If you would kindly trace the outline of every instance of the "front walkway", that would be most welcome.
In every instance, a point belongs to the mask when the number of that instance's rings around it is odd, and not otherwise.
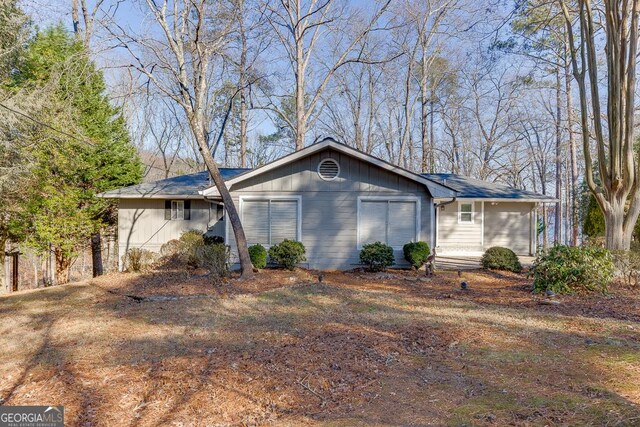
[[[436,269],[451,270],[467,270],[480,268],[480,264],[481,256],[456,255],[436,255],[435,266]],[[523,267],[530,267],[533,263],[536,257],[529,256],[518,256],[519,259]]]

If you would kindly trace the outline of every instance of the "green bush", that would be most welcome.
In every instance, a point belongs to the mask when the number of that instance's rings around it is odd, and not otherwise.
[[[256,244],[249,247],[248,250],[251,261],[254,267],[258,269],[262,269],[266,267],[267,263],[267,251],[261,244]]]
[[[282,266],[292,271],[298,263],[306,260],[305,253],[306,251],[304,246],[301,242],[285,239],[284,241],[271,247],[268,252],[270,258],[273,262]]]
[[[502,247],[492,247],[487,249],[483,255],[481,261],[482,268],[488,269],[503,270],[515,272],[522,272],[522,266],[516,254],[510,249]]]
[[[123,262],[124,270],[130,272],[140,272],[149,270],[153,265],[156,259],[156,254],[150,250],[139,248],[130,248],[123,257]]]
[[[181,261],[193,267],[198,267],[199,261],[197,254],[198,249],[205,246],[204,238],[201,232],[197,230],[190,230],[183,233],[182,234],[179,240],[180,244],[178,250],[178,255]]]
[[[371,271],[381,271],[394,264],[395,262],[394,252],[392,247],[380,242],[374,242],[376,243],[364,244],[360,253],[360,261],[364,264],[368,266]]]
[[[613,277],[615,269],[614,263],[610,252],[603,248],[591,246],[571,247],[560,245],[555,245],[546,252],[537,257],[532,268],[531,273],[534,278],[534,292],[540,292],[551,290],[557,293],[570,293],[584,291],[599,291],[605,293]]]
[[[403,246],[404,259],[417,269],[421,267],[426,261],[430,254],[430,249],[429,245],[425,242],[420,241],[418,242],[409,242]]]
[[[209,270],[212,276],[218,278],[227,276],[229,272],[229,260],[230,252],[229,247],[220,243],[215,244],[204,245],[197,248],[195,252],[198,266]]]

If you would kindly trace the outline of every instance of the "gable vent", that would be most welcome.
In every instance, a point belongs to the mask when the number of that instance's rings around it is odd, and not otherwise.
[[[318,173],[320,177],[324,180],[329,181],[336,179],[339,175],[340,171],[340,167],[338,163],[333,159],[324,159],[319,163],[318,168]]]

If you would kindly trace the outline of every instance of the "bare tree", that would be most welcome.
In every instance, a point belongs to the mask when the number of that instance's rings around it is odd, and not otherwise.
[[[164,95],[182,107],[186,118],[203,160],[222,198],[237,244],[243,279],[253,277],[253,270],[247,248],[247,242],[238,213],[232,198],[211,152],[212,138],[211,121],[207,114],[207,108],[214,82],[212,62],[216,56],[220,56],[227,41],[236,17],[236,10],[231,3],[219,2],[214,4],[205,0],[166,0],[160,3],[150,0],[145,0],[155,27],[152,32],[143,36],[129,34],[122,30],[114,34],[129,52],[134,61],[133,67],[137,70]]]
[[[281,0],[268,3],[269,21],[275,36],[283,48],[294,76],[295,120],[291,119],[288,114],[273,103],[265,107],[277,114],[295,134],[295,148],[300,151],[305,145],[305,137],[311,123],[315,121],[313,117],[324,92],[331,79],[337,70],[348,63],[373,61],[369,58],[363,57],[363,50],[355,49],[359,44],[372,30],[374,26],[387,9],[392,0],[386,0],[363,25],[357,25],[345,15],[345,9],[337,10],[337,0]],[[312,63],[321,40],[331,34],[337,22],[348,22],[357,29],[350,41],[338,40],[333,43],[336,49],[335,57],[322,67],[321,62]],[[315,74],[318,83],[311,89],[309,78],[311,65],[316,65]],[[352,35],[342,27],[339,33],[344,35]],[[332,35],[338,34],[334,30]]]
[[[610,249],[629,249],[633,230],[640,213],[640,173],[637,162],[637,154],[634,150],[636,73],[640,0],[613,0],[604,2],[603,8],[594,9],[590,0],[577,0],[577,10],[572,10],[573,2],[558,0],[565,20],[570,49],[573,74],[577,83],[580,101],[582,139],[585,159],[585,176],[588,187],[596,199],[605,217],[605,246]],[[606,107],[606,118],[602,111],[602,100],[598,66],[599,52],[599,38],[595,35],[599,28],[604,32],[604,57],[606,61]],[[596,149],[595,164],[601,183],[595,181],[590,143],[591,138],[595,139]],[[594,114],[589,116],[589,106]]]
[[[104,0],[96,0],[92,8],[87,2],[87,0],[71,0],[72,16],[72,21],[74,33],[83,40],[83,42],[87,48],[90,44],[94,29],[94,26],[97,15],[100,10]],[[82,17],[82,26],[80,20],[80,13]]]

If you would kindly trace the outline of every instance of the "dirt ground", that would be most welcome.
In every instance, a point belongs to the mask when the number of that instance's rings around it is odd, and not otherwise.
[[[375,425],[528,426],[549,425],[640,426],[640,291],[614,287],[610,295],[559,296],[560,305],[547,305],[544,297],[531,294],[531,281],[522,275],[469,271],[459,278],[456,272],[439,272],[431,279],[412,272],[369,273],[365,272],[324,273],[321,284],[317,272],[265,270],[249,283],[232,279],[213,284],[209,278],[182,271],[162,271],[143,274],[113,274],[91,281],[0,297],[0,403],[8,405],[29,404],[64,404],[67,426],[152,426],[311,425],[348,426]],[[470,283],[467,291],[460,290],[461,279]]]

